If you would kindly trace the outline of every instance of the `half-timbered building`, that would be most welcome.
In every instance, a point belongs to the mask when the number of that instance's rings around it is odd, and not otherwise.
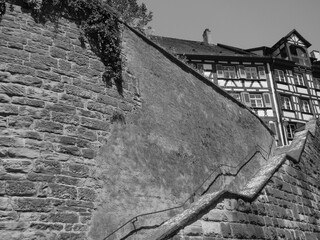
[[[236,99],[251,108],[270,128],[275,134],[276,140],[279,146],[289,144],[293,138],[294,133],[297,129],[302,128],[309,119],[313,117],[319,117],[320,113],[320,65],[319,52],[315,51],[309,55],[308,48],[312,45],[294,29],[271,47],[260,47],[248,49],[242,49],[222,44],[213,44],[210,34],[210,30],[206,29],[203,34],[203,42],[156,36],[151,38],[160,45],[178,56],[199,70],[211,81],[221,87]]]

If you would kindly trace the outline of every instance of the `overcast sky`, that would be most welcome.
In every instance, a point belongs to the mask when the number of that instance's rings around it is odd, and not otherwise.
[[[268,46],[270,47],[294,28],[307,40],[313,45],[308,50],[320,50],[320,0],[138,0],[139,3],[144,2],[149,10],[153,12],[154,16],[152,21],[149,25],[155,30],[155,35],[201,41],[203,32],[205,28],[210,28],[214,43],[220,43],[234,46],[242,48],[251,48],[261,46]]]

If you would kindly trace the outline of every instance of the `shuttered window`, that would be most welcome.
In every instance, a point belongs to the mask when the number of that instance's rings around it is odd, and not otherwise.
[[[242,94],[241,92],[242,100],[242,101],[245,105],[250,106],[251,106],[250,97],[249,93],[243,92]]]
[[[272,107],[271,99],[270,98],[270,94],[268,93],[263,93],[264,103],[265,101],[265,107]]]

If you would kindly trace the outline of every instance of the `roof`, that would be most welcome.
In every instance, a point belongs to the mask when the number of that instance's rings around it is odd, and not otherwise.
[[[220,44],[216,45],[212,44],[207,44],[203,42],[166,37],[158,36],[151,36],[151,40],[152,40],[164,48],[168,51],[173,53],[187,55],[194,55],[217,56],[258,56],[248,52],[242,49],[225,45]]]
[[[309,48],[312,44],[305,39],[296,29],[291,30],[288,34],[283,37],[276,43],[272,46],[272,49],[276,48],[278,46],[284,42],[286,42],[291,35],[294,34],[304,43],[307,48]]]

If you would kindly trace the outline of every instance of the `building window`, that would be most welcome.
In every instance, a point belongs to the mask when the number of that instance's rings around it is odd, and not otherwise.
[[[270,95],[269,93],[263,93],[264,100],[265,106],[266,107],[272,107],[272,105]]]
[[[218,79],[219,78],[224,78],[224,74],[222,65],[218,64],[216,66],[216,71]]]
[[[233,79],[237,78],[236,71],[235,72],[235,67],[233,66],[223,66],[224,77],[226,78]]]
[[[308,66],[310,65],[309,62],[307,54],[305,50],[301,47],[293,45],[292,45],[288,48],[290,48],[290,52],[292,57],[292,61],[300,65]]]
[[[266,79],[266,75],[265,68],[264,66],[258,66],[258,71],[260,79]]]
[[[279,70],[275,69],[274,71],[275,79],[276,81],[281,82],[286,82],[285,76],[283,71],[281,70]]]
[[[294,133],[296,129],[296,125],[292,123],[288,123],[286,127],[287,132],[287,136],[288,140],[292,140],[294,137]]]
[[[241,102],[241,97],[239,93],[230,93],[230,95],[238,101]]]
[[[238,74],[239,78],[245,79],[246,77],[246,73],[245,69],[243,65],[239,65],[237,66]]]
[[[315,89],[319,89],[320,91],[320,78],[314,78],[316,77],[313,78],[314,82]]]
[[[300,99],[301,111],[305,113],[311,113],[311,109],[310,107],[309,100],[305,99]]]
[[[293,110],[292,108],[292,104],[290,98],[291,97],[285,96],[280,96],[282,109],[289,110]]]
[[[258,79],[258,76],[256,67],[245,67],[245,70],[247,79]]]
[[[305,86],[304,80],[302,75],[300,74],[294,74],[294,81],[296,85]]]
[[[263,107],[263,103],[262,96],[261,94],[252,94],[248,95],[250,96],[250,101],[251,107]]]

